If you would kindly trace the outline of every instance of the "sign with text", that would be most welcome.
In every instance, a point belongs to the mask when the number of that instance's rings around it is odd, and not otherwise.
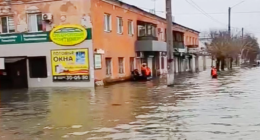
[[[26,33],[20,34],[22,33],[12,34],[8,34],[0,35],[0,45],[3,44],[11,44],[28,43],[33,43],[44,42],[48,42],[50,41],[49,37],[49,33],[47,32],[41,32],[37,33]]]
[[[55,27],[50,33],[50,37],[53,42],[59,45],[64,46],[71,46],[79,44],[85,40],[86,40],[87,36],[87,32],[86,29],[79,25],[62,25]]]
[[[51,50],[52,71],[53,81],[88,81],[90,80],[89,73],[89,64],[88,49],[67,49],[65,50]]]
[[[94,65],[95,69],[101,69],[102,67],[102,55],[100,54],[94,54]]]
[[[51,42],[50,36],[50,32],[48,30],[47,32],[43,32],[27,33],[21,33],[5,34],[1,34],[0,37],[0,45],[16,44],[27,43],[36,43]],[[87,36],[86,39],[83,35],[83,38],[85,38],[85,40],[91,40],[92,38],[92,29],[90,28],[86,28],[88,29],[84,29],[85,31],[80,32],[73,36],[77,36],[81,37],[83,32],[85,33],[86,31]],[[63,35],[64,37],[64,32],[60,35]],[[72,36],[72,34],[68,35],[71,36]],[[58,35],[59,36],[57,33],[56,36]],[[78,39],[77,37],[76,39]],[[80,43],[79,41],[78,43]]]

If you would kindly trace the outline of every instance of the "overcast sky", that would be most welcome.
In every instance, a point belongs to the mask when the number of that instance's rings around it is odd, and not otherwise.
[[[175,22],[202,32],[207,31],[211,29],[227,29],[228,19],[228,7],[234,6],[232,9],[231,22],[232,30],[238,33],[243,26],[245,31],[245,32],[249,32],[254,34],[258,37],[260,37],[260,0],[172,0],[172,5],[173,15],[175,18]],[[123,1],[141,8],[148,11],[154,8],[154,0],[123,0]],[[156,14],[165,17],[165,0],[156,0]],[[196,9],[196,5],[204,11]]]

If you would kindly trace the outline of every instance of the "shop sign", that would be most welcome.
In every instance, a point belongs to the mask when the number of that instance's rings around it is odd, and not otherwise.
[[[33,43],[44,42],[48,42],[50,41],[49,37],[49,33],[47,32],[40,32],[38,33],[24,33],[8,34],[0,35],[0,45],[5,44],[11,44],[28,43]]]
[[[52,71],[53,82],[54,81],[88,81],[90,80],[89,73],[89,54],[88,49],[69,49],[65,50],[51,50]]]
[[[16,44],[29,43],[36,43],[51,42],[50,37],[50,32],[39,32],[35,33],[21,33],[5,34],[1,34],[0,37],[0,45]],[[87,32],[87,38],[84,39],[88,40],[91,40],[92,38],[92,29],[90,28],[84,30]]]
[[[102,55],[100,54],[94,54],[94,68],[97,69],[101,69],[102,67]]]
[[[71,46],[79,44],[84,41],[87,37],[87,32],[85,28],[79,25],[62,25],[55,27],[50,33],[50,39],[55,43],[62,46]]]

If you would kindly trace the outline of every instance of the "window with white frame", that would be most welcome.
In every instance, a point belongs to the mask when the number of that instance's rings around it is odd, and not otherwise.
[[[111,15],[109,14],[104,14],[104,31],[108,32],[112,31],[112,22]]]
[[[133,35],[134,33],[134,22],[132,20],[128,20],[128,33],[129,35]]]
[[[122,17],[117,17],[117,33],[122,34],[123,32],[123,21]]]
[[[123,57],[119,57],[118,59],[119,73],[120,74],[124,74],[124,58]]]
[[[164,41],[165,39],[165,35],[164,30],[165,29],[161,28],[161,40]]]
[[[6,17],[1,17],[2,29],[2,33],[11,33],[15,32],[15,27],[13,17],[5,16]]]
[[[106,68],[106,74],[107,76],[111,76],[112,74],[112,59],[110,58],[105,58]]]
[[[28,14],[28,26],[29,32],[38,32],[43,30],[42,14],[40,13],[36,13],[32,14]]]

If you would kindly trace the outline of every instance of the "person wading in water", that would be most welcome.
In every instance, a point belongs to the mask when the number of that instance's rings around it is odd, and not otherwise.
[[[143,63],[141,68],[141,72],[144,77],[146,78],[151,76],[151,72],[150,68],[145,64],[147,63]]]
[[[211,74],[212,78],[217,78],[217,69],[213,66],[212,65]]]

